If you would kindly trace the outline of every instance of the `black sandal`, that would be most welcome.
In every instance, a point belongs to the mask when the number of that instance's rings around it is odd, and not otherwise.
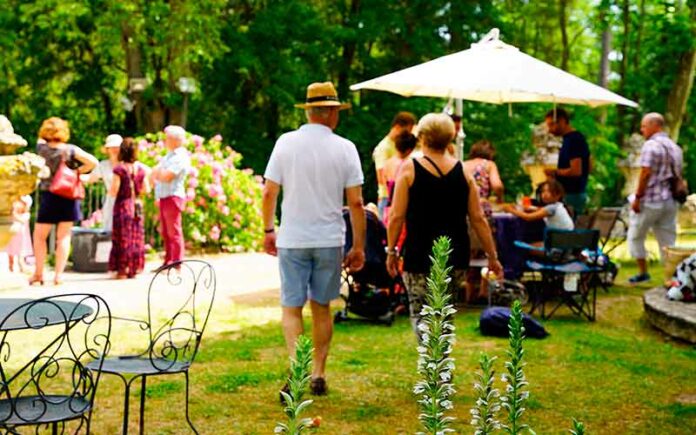
[[[328,391],[328,387],[325,379],[320,377],[321,378],[315,378],[311,380],[310,387],[311,394],[317,396],[321,396],[326,395]]]

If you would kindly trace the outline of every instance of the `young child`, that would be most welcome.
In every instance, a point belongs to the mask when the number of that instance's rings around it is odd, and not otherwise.
[[[24,273],[24,257],[33,253],[31,236],[29,227],[30,213],[31,206],[33,202],[31,196],[25,195],[13,203],[13,222],[11,230],[14,234],[6,249],[9,260],[9,268],[12,273],[14,270],[15,258],[16,258],[19,271]]]
[[[541,191],[541,200],[544,205],[538,208],[525,210],[518,210],[514,204],[507,204],[503,206],[504,210],[528,221],[544,220],[546,224],[547,228],[570,230],[574,229],[574,223],[562,201],[564,194],[563,186],[557,180],[549,180],[542,184]],[[542,242],[538,242],[534,244],[540,246]]]

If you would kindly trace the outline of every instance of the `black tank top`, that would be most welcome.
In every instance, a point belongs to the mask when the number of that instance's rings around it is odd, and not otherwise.
[[[451,252],[449,264],[456,269],[468,268],[470,245],[467,226],[469,187],[460,161],[447,174],[443,174],[435,164],[431,163],[441,176],[437,177],[424,168],[415,158],[414,161],[415,177],[409,191],[409,199],[406,217],[407,236],[404,245],[404,270],[413,273],[428,273],[430,269],[430,257],[433,243],[439,236],[448,236],[451,240]]]

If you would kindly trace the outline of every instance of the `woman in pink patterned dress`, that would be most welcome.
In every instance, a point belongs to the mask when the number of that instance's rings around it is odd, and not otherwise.
[[[112,246],[109,262],[109,270],[116,272],[116,279],[132,278],[144,268],[144,232],[142,203],[140,199],[143,193],[149,191],[145,168],[137,163],[137,146],[132,138],[125,138],[120,148],[119,157],[120,163],[113,168],[113,179],[109,195],[115,198],[113,213]]]
[[[503,197],[504,187],[497,166],[494,161],[495,155],[495,150],[492,144],[487,140],[480,140],[472,145],[469,155],[469,159],[463,163],[464,170],[476,183],[479,193],[482,209],[488,218],[491,214],[491,197],[496,197],[497,202],[502,202]]]

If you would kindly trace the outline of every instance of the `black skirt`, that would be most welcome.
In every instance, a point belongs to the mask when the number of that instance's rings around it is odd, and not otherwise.
[[[73,222],[82,220],[82,214],[79,200],[73,200],[64,198],[47,191],[40,191],[39,208],[36,223],[43,223],[56,224],[62,222]]]

